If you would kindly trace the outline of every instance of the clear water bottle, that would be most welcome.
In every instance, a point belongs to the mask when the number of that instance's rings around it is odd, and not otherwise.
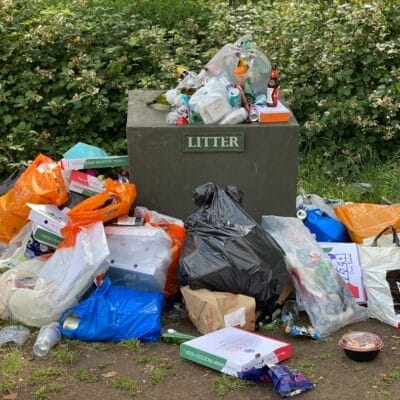
[[[294,325],[298,322],[299,318],[299,311],[298,306],[295,300],[287,300],[283,306],[282,308],[281,319],[284,325],[285,326],[289,326]]]
[[[33,352],[36,356],[41,357],[45,357],[54,346],[60,341],[61,337],[60,326],[58,322],[52,322],[52,323],[42,326],[39,331],[37,338],[33,347]]]

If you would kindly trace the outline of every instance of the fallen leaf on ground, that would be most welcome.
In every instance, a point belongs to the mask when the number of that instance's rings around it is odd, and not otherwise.
[[[113,377],[117,375],[117,372],[115,371],[110,371],[101,375],[104,377],[107,378]]]

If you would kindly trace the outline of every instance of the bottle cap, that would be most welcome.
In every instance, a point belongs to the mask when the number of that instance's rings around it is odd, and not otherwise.
[[[298,209],[296,214],[297,218],[302,219],[300,220],[305,220],[307,218],[307,214],[306,210],[302,209]]]

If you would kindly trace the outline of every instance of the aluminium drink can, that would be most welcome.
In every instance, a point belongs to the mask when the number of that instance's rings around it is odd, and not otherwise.
[[[229,102],[232,107],[236,108],[240,108],[241,106],[241,94],[239,89],[234,87],[233,87],[229,89],[228,94]]]

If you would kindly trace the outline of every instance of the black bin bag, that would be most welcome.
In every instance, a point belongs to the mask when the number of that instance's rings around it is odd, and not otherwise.
[[[178,274],[181,285],[188,285],[193,289],[205,288],[216,291],[223,291],[246,295],[256,298],[256,308],[266,315],[277,298],[281,288],[289,279],[284,257],[284,252],[270,234],[261,228],[247,213],[241,206],[242,193],[235,186],[228,186],[225,190],[210,182],[197,187],[194,192],[194,201],[201,208],[185,220],[186,235],[183,245],[178,268]]]

